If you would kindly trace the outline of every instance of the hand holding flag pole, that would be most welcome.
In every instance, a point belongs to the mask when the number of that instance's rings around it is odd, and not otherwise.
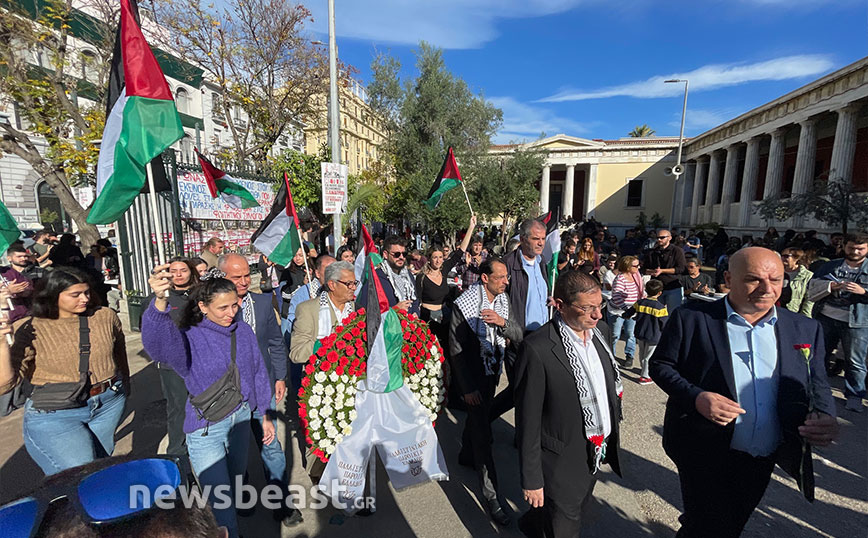
[[[9,323],[9,316],[14,306],[11,298],[8,294],[8,292],[4,292],[6,299],[5,303],[0,306],[0,310],[2,310],[3,315],[1,319],[4,324]],[[12,334],[6,334],[6,340],[9,346],[13,346],[14,340]],[[0,276],[0,280],[2,280],[2,285],[7,291],[9,282],[4,277]]]
[[[287,200],[292,213],[292,217],[295,221],[300,247],[302,249],[306,276],[307,276],[307,284],[310,297],[314,297],[311,274],[308,263],[307,254],[304,250],[304,241],[301,232],[300,225],[291,195],[291,191],[287,172],[284,172],[284,176],[287,193]]]
[[[153,174],[150,161],[146,166],[149,188],[151,212],[154,220],[158,257],[158,265],[164,265],[166,261],[165,251],[163,241],[162,223],[158,212],[157,197],[155,187]],[[168,297],[170,295],[167,289],[164,296]]]

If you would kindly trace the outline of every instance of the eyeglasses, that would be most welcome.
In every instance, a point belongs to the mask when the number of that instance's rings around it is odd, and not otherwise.
[[[666,239],[672,237],[670,236],[657,236],[657,239],[660,240]]]
[[[405,256],[405,251],[399,251],[397,252],[390,252],[389,255],[396,258],[400,258]]]
[[[357,280],[345,281],[338,280],[336,281],[340,283],[351,289],[357,288],[361,281]]]
[[[584,314],[588,314],[594,311],[602,312],[607,306],[607,301],[603,301],[600,305],[578,305],[574,303],[568,303],[573,307],[580,311]]]
[[[150,458],[119,463],[77,478],[75,483],[60,484],[40,490],[33,495],[13,502],[0,507],[0,525],[3,529],[3,535],[12,538],[31,538],[36,535],[50,505],[62,499],[69,501],[85,523],[96,526],[118,522],[152,509],[156,500],[173,497],[180,486],[187,484],[179,469],[177,458],[156,456]]]
[[[632,264],[631,267],[636,268],[640,267],[640,264],[636,263],[637,264]]]

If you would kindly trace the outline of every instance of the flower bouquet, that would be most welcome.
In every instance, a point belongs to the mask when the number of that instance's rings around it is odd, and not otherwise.
[[[361,309],[352,314],[328,336],[319,340],[320,346],[310,358],[305,368],[299,391],[299,416],[305,429],[306,439],[315,455],[326,463],[339,443],[352,432],[352,423],[356,418],[355,399],[359,381],[366,378],[367,358],[366,312]],[[414,315],[400,310],[398,316],[400,320],[404,342],[401,361],[405,384],[429,413],[430,420],[434,422],[444,400],[446,391],[442,365],[444,358],[441,346],[425,322]]]

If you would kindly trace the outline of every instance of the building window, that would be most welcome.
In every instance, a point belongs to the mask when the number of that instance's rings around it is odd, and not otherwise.
[[[630,178],[627,183],[627,192],[626,207],[643,207],[643,202],[644,180],[637,178]]]
[[[224,112],[223,109],[223,104],[221,96],[217,92],[212,92],[211,96],[212,114],[213,117],[218,118],[222,120]]]
[[[81,53],[81,79],[93,83],[98,83],[98,73],[93,68],[97,62],[97,56],[93,51],[87,50],[83,50]]]
[[[175,93],[175,100],[177,109],[179,113],[189,114],[189,101],[190,101],[188,92],[182,87],[178,87]]]

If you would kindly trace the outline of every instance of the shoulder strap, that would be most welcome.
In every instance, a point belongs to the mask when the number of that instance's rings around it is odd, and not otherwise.
[[[80,338],[80,342],[79,346],[80,354],[79,371],[83,379],[86,380],[89,372],[89,359],[91,348],[89,334],[88,318],[86,314],[79,315],[80,326],[79,330]]]
[[[231,331],[231,364],[235,364],[236,362],[236,330]]]

